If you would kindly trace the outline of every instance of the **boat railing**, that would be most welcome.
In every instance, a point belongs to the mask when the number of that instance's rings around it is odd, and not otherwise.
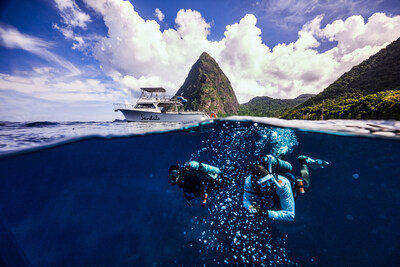
[[[181,102],[175,99],[168,98],[156,97],[142,97],[138,99],[138,101],[145,100],[149,101],[166,102],[179,102],[179,103]]]
[[[133,110],[135,106],[136,105],[129,104],[125,104],[117,103],[115,104],[114,105],[114,109],[115,111],[123,109],[128,110]]]

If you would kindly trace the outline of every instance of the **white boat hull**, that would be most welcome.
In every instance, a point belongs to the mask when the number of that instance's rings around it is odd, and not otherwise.
[[[174,112],[162,113],[142,111],[126,109],[118,109],[115,111],[121,111],[125,117],[127,121],[134,122],[194,122],[208,120],[209,118],[206,113],[200,112]]]

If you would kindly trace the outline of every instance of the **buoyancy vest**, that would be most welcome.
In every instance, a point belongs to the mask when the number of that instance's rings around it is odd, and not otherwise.
[[[276,190],[276,186],[272,186],[267,190],[262,190],[258,183],[258,179],[253,179],[253,177],[252,176],[251,183],[251,184],[255,193],[259,196],[261,200],[261,204],[271,210],[276,210],[281,209],[280,199],[278,195]]]

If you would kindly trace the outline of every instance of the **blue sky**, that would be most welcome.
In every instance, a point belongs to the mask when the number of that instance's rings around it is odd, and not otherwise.
[[[293,98],[303,93],[318,93],[345,72],[400,37],[400,4],[398,0],[359,1],[345,0],[279,0],[173,1],[141,0],[137,1],[110,0],[8,0],[0,2],[0,120],[17,121],[49,120],[76,121],[109,121],[123,116],[113,112],[112,103],[135,102],[141,87],[150,86],[163,86],[171,96],[179,89],[193,64],[204,50],[214,57],[230,80],[240,103],[244,103],[256,96],[268,96],[278,98]]]

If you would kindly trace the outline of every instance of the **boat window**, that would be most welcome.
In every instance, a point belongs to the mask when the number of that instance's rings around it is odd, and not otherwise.
[[[141,109],[155,109],[154,105],[152,104],[138,104],[134,107],[136,108]]]

